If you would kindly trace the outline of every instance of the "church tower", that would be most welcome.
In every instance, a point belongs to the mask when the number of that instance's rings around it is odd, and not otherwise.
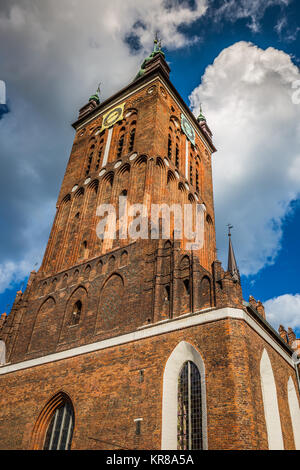
[[[230,239],[228,271],[224,271],[216,256],[215,225],[211,161],[215,149],[211,133],[201,109],[198,119],[193,115],[169,79],[170,70],[159,42],[155,39],[153,52],[144,61],[135,79],[127,86],[101,103],[98,92],[82,107],[74,124],[75,138],[58,198],[56,214],[42,264],[38,272],[32,272],[25,292],[18,292],[10,314],[0,318],[0,337],[5,355],[0,372],[2,395],[0,400],[0,447],[26,449],[229,449],[266,448],[270,440],[263,416],[265,403],[260,384],[260,356],[264,354],[263,366],[269,374],[269,355],[283,371],[279,380],[291,379],[296,398],[298,393],[290,346],[266,322],[262,305],[251,298],[250,304],[243,301],[239,273]],[[202,238],[195,244],[176,223],[174,207],[185,216],[185,207],[190,208],[193,229],[199,213]],[[286,446],[295,446],[288,417],[282,429]],[[159,205],[156,220],[148,217]],[[108,222],[104,231],[99,228],[105,217]],[[279,437],[274,445],[283,445],[282,432]],[[165,224],[171,207],[170,224]]]

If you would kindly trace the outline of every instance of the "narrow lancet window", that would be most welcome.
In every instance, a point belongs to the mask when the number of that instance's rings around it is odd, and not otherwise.
[[[71,325],[77,325],[79,324],[82,310],[82,305],[81,301],[77,301],[74,306],[73,308],[71,320]]]
[[[135,136],[136,129],[134,128],[133,128],[130,133],[129,142],[129,152],[132,152],[134,148]]]
[[[168,157],[171,161],[172,157],[172,142],[171,135],[169,135],[168,138]]]
[[[192,361],[187,361],[183,366],[180,373],[178,381],[178,419],[177,446],[179,450],[198,450],[202,449],[202,417],[201,394],[201,380],[200,373],[196,365]]]
[[[175,165],[178,169],[179,167],[179,149],[178,144],[176,144],[176,148],[175,161]]]
[[[69,450],[71,445],[74,423],[74,415],[73,408],[70,402],[67,401],[61,406],[57,408],[53,415],[48,428],[44,444],[44,450]]]

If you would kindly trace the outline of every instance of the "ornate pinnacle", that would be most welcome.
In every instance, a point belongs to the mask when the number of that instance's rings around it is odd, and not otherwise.
[[[198,122],[205,121],[206,123],[206,119],[204,115],[203,116],[202,107],[202,103],[200,103],[200,106],[199,115],[197,119]]]

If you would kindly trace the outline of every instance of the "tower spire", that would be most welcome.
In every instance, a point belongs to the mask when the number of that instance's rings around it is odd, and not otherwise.
[[[206,121],[206,119],[204,115],[203,114],[202,107],[202,103],[200,103],[199,117],[198,115],[197,120],[199,123],[204,121],[205,123]]]
[[[229,240],[228,259],[228,267],[227,269],[231,274],[234,280],[240,282],[240,276],[236,260],[232,243],[231,238],[231,229],[234,227],[230,224],[228,224],[228,234]]]
[[[161,39],[158,37],[158,33],[156,32],[154,40],[153,49],[149,56],[144,60],[141,66],[139,71],[134,80],[138,79],[140,77],[144,74],[148,63],[155,57],[159,55],[163,58],[165,58],[165,55],[162,49]]]
[[[100,86],[101,88],[101,83],[99,83],[98,87],[95,94],[92,95],[89,99],[89,101],[94,101],[98,104],[100,104],[100,95],[101,91]]]

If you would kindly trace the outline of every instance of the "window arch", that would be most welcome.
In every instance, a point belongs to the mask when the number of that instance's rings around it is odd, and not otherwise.
[[[136,127],[136,122],[135,120],[132,124],[132,127],[129,134],[129,149],[128,147],[129,152],[132,152],[134,148],[135,139]]]
[[[35,450],[41,449],[46,450],[70,450],[73,435],[74,425],[74,409],[70,399],[64,392],[60,392],[48,401],[41,413],[36,423],[33,434],[32,448]]]
[[[118,143],[117,156],[119,159],[122,155],[124,145],[125,131],[125,127],[122,127],[120,131],[120,135]]]
[[[172,138],[170,133],[169,132],[168,139],[168,152],[167,154],[169,159],[172,160]]]
[[[71,445],[71,440],[73,432],[74,422],[74,417],[73,408],[70,402],[66,401],[62,406],[58,407],[53,415],[46,434],[43,450],[69,450]]]
[[[202,450],[202,425],[201,418],[202,414],[201,393],[201,377],[198,369],[194,362],[190,361],[186,361],[182,367],[181,371],[178,378],[178,421],[177,444],[177,448],[180,450]]]
[[[190,163],[190,184],[193,185],[193,165],[192,160],[192,156],[191,154]]]
[[[260,363],[260,371],[261,385],[266,426],[267,430],[268,446],[269,450],[284,450],[280,417],[278,405],[276,385],[270,359],[266,350],[264,348]]]
[[[196,172],[195,176],[196,180],[195,181],[196,189],[199,193],[199,172],[197,168],[196,167]]]
[[[90,151],[87,162],[86,167],[85,175],[88,176],[90,172],[92,164],[94,152],[95,146],[94,144],[90,147]]]
[[[178,169],[179,167],[179,147],[178,142],[176,142],[175,153],[175,165]]]
[[[205,366],[201,356],[197,350],[189,343],[183,341],[178,344],[169,357],[166,363],[163,378],[162,428],[162,441],[161,448],[164,450],[173,450],[184,448],[179,446],[180,412],[180,407],[183,403],[182,385],[185,383],[183,375],[188,371],[189,366],[195,380],[193,387],[195,398],[193,402],[197,410],[197,429],[195,422],[191,428],[192,430],[191,440],[193,445],[194,438],[194,446],[201,444],[201,449],[207,449],[207,425],[206,402]],[[193,365],[187,366],[190,361]],[[201,435],[201,441],[198,440]]]
[[[287,386],[288,394],[288,400],[291,418],[294,438],[295,448],[296,450],[300,450],[300,412],[299,403],[295,387],[294,382],[290,375]]]
[[[110,330],[114,328],[118,328],[120,321],[120,314],[123,310],[126,300],[123,277],[118,274],[114,273],[106,280],[101,290],[99,302],[99,307],[97,320],[96,327],[96,332]]]
[[[84,240],[81,245],[80,250],[79,257],[80,259],[84,259],[88,257],[88,244],[86,240]]]
[[[71,326],[77,325],[79,324],[82,311],[82,303],[79,299],[74,305],[72,312],[70,323]]]
[[[98,153],[96,165],[95,169],[97,172],[100,166],[100,162],[102,157],[104,146],[104,141],[103,137],[100,141]]]

